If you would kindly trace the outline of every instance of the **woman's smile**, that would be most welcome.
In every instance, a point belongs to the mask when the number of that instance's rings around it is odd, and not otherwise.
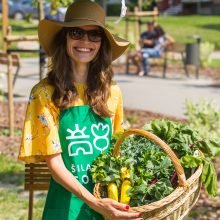
[[[87,53],[93,51],[91,50],[93,49],[89,48],[75,47],[74,49],[78,51],[78,52]]]

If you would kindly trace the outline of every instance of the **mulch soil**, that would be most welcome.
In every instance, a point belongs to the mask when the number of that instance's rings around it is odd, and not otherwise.
[[[200,197],[197,203],[191,212],[192,217],[188,217],[184,220],[196,219],[194,220],[220,220],[220,191],[218,192],[218,196],[213,199],[209,198],[206,192],[202,189]],[[0,153],[6,154],[16,158],[18,154],[18,151],[21,138],[19,134],[12,137],[7,136],[2,134],[3,131],[8,128],[8,110],[6,102],[1,102],[0,105]],[[129,117],[134,119],[130,121],[130,127],[140,128],[146,123],[154,119],[161,118],[165,118],[176,121],[185,122],[187,121],[185,119],[177,118],[162,114],[146,111],[139,110],[125,109],[125,114],[129,119]],[[22,102],[15,102],[15,127],[20,130],[22,129],[26,108],[26,103]],[[218,175],[218,185],[220,190],[220,159],[216,163],[216,168]]]

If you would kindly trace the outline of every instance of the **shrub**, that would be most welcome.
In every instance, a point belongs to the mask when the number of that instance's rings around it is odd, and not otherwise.
[[[206,66],[210,63],[211,63],[212,60],[211,55],[214,51],[215,47],[215,45],[209,42],[203,42],[202,44],[201,42],[200,49],[200,55],[201,65],[205,67]]]

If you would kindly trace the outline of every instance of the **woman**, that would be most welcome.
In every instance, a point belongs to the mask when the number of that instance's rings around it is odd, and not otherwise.
[[[150,70],[150,67],[148,61],[150,57],[162,57],[164,53],[165,48],[169,45],[175,42],[173,38],[165,33],[162,27],[158,25],[154,28],[154,30],[156,34],[155,46],[152,48],[142,48],[141,51],[142,55],[142,59],[143,71],[140,71],[139,74],[140,76],[147,75]]]
[[[140,213],[129,213],[129,206],[117,202],[110,199],[97,199],[92,194],[94,185],[91,178],[90,171],[92,162],[100,153],[109,151],[111,134],[123,130],[122,125],[123,113],[121,93],[119,87],[112,82],[113,73],[111,67],[111,62],[122,54],[128,46],[128,42],[111,34],[104,25],[105,17],[103,9],[96,3],[84,0],[71,4],[67,10],[64,22],[52,21],[44,19],[39,24],[38,34],[40,43],[51,58],[52,62],[51,69],[47,77],[36,85],[32,90],[27,110],[19,159],[28,162],[37,162],[45,160],[51,172],[52,176],[42,219],[64,220],[69,219],[78,219],[82,220],[99,219],[140,219]]]

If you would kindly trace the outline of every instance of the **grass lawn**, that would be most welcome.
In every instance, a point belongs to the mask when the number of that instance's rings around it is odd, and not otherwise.
[[[179,42],[188,42],[191,40],[186,36],[193,34],[197,34],[201,36],[203,41],[208,41],[216,45],[216,49],[220,49],[220,42],[219,38],[220,32],[220,21],[219,16],[199,16],[193,15],[195,16],[160,16],[158,19],[158,24],[162,25],[167,33],[171,35]],[[37,26],[36,22],[19,21],[11,20],[10,18],[9,23],[12,27],[13,33],[15,35],[19,34],[26,35],[33,34],[37,34]],[[110,17],[107,20],[107,24],[111,30],[115,33],[121,36],[125,36],[125,20],[123,19],[118,25],[113,22],[118,18]],[[134,44],[134,23],[130,22],[129,40]],[[0,47],[2,47],[2,31],[0,34]],[[145,25],[141,25],[141,31],[144,31],[146,27]],[[150,19],[149,17],[147,18],[142,18],[141,21],[146,21]],[[138,33],[135,34],[139,35]]]
[[[194,40],[187,37],[189,35],[195,34],[200,35],[203,42],[207,41],[211,43],[215,44],[215,48],[219,50],[220,48],[220,42],[219,38],[220,34],[220,21],[219,16],[199,16],[193,15],[195,16],[160,16],[158,19],[158,24],[162,26],[165,30],[168,33],[175,38],[177,42],[194,42]],[[107,23],[115,32],[121,36],[125,36],[125,22],[126,21],[122,20],[119,25],[114,24],[111,17],[111,21]],[[134,23],[130,21],[129,32],[129,39],[133,44],[135,39],[134,34],[140,35],[137,33],[135,33],[134,27]],[[141,27],[141,31],[144,31],[146,29],[146,25],[142,23]],[[146,21],[151,18],[141,18],[142,21]],[[116,18],[113,19],[116,20]]]
[[[187,36],[189,35],[195,34],[201,36],[203,42],[207,42],[211,43],[215,45],[215,50],[220,50],[220,42],[219,38],[220,34],[220,21],[219,16],[195,16],[160,16],[158,19],[158,23],[164,27],[165,31],[175,38],[177,42],[181,42],[185,43],[190,42],[195,42],[195,40]],[[28,22],[26,21],[18,21],[10,19],[8,23],[12,26],[12,30],[13,35],[37,35],[37,21]],[[107,17],[107,25],[110,30],[114,33],[122,37],[125,37],[125,19],[122,19],[118,25],[113,22],[118,18],[116,17]],[[139,38],[139,33],[135,33],[134,28],[134,22],[130,22],[128,37],[128,39],[134,46],[135,40]],[[208,66],[213,67],[220,67],[220,60],[215,60],[208,64]],[[38,56],[38,53],[22,53],[21,56],[24,57],[29,57]],[[0,48],[2,48],[2,32],[0,32]],[[141,31],[145,30],[146,26],[144,23],[141,27]],[[16,48],[16,43],[12,43],[11,48]],[[144,22],[151,18],[144,18],[140,19]]]
[[[0,219],[9,220],[27,220],[28,212],[28,192],[24,191],[24,164],[17,161],[5,155],[0,154],[0,197]],[[45,200],[45,193],[35,194],[34,203],[34,216],[33,220],[37,220],[41,219],[42,212]]]

